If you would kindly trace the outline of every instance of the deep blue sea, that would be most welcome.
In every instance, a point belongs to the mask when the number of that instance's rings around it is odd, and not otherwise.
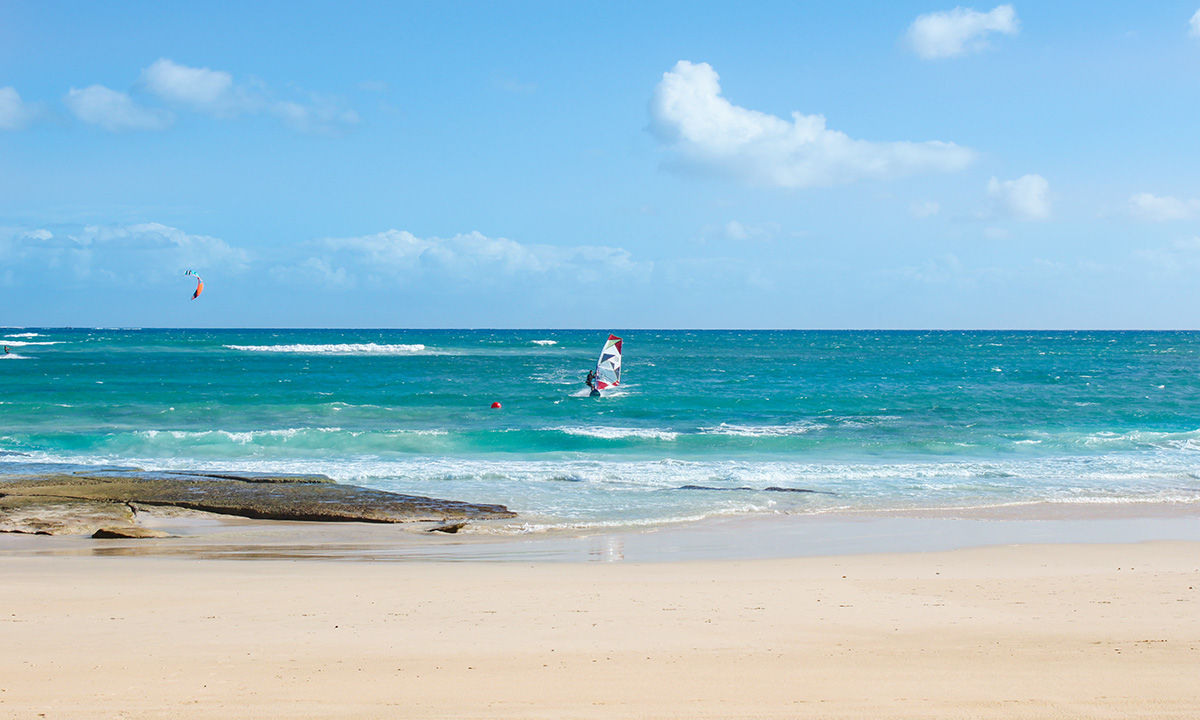
[[[1050,502],[1200,504],[1200,332],[1124,332],[624,331],[623,387],[601,398],[588,398],[583,382],[608,334],[607,330],[150,330],[25,328],[0,330],[11,352],[0,361],[0,472],[16,472],[43,464],[322,473],[342,482],[407,493],[506,505],[521,515],[511,529],[648,525],[724,515],[862,510],[972,508]]]

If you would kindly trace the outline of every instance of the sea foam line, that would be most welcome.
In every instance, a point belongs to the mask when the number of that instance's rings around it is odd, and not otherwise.
[[[293,344],[271,345],[224,345],[225,348],[242,351],[278,353],[353,355],[413,355],[425,352],[427,348],[422,344],[392,344],[360,343],[348,343],[344,344]]]
[[[167,436],[177,440],[196,439],[222,437],[236,443],[245,444],[264,438],[281,438],[287,440],[306,433],[334,433],[341,432],[341,428],[333,427],[321,427],[317,428],[289,428],[265,430],[236,431],[218,430],[193,431],[175,430],[147,430],[135,431],[133,435],[153,440],[161,436]]]
[[[777,425],[739,425],[722,423],[718,426],[701,428],[699,434],[710,435],[718,435],[742,437],[779,437],[803,435],[813,431],[827,428],[828,426],[821,423]]]
[[[609,427],[603,426],[588,426],[586,427],[562,427],[548,428],[548,430],[561,432],[569,435],[607,439],[641,438],[668,441],[675,441],[680,433],[676,432],[653,429]]]

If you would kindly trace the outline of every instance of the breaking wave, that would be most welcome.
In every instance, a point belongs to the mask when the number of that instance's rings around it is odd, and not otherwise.
[[[629,438],[650,439],[666,441],[676,440],[680,433],[666,430],[635,428],[628,428],[597,426],[589,426],[587,427],[567,427],[549,428],[569,435],[607,439],[620,439]]]
[[[224,345],[225,348],[242,351],[270,353],[320,354],[333,355],[414,355],[423,353],[428,349],[422,344],[387,344],[365,343],[346,343],[344,344],[293,344],[271,345]]]
[[[718,426],[699,429],[700,434],[711,435],[722,435],[740,437],[783,437],[801,435],[828,427],[827,425],[816,423],[769,425],[741,425],[722,423]]]

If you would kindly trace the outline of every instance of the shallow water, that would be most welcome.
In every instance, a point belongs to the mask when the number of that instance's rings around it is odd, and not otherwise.
[[[985,507],[1044,502],[1200,504],[1200,376],[1200,332],[917,332],[615,331],[625,339],[625,386],[604,398],[587,398],[581,381],[608,333],[602,331],[120,330],[24,328],[0,331],[18,361],[0,363],[0,471],[38,463],[323,473],[345,483],[475,502],[506,504],[523,517],[513,530],[644,525],[728,515],[904,508]]]

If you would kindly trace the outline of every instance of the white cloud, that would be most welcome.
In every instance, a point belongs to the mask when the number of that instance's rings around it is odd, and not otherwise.
[[[747,229],[740,221],[732,220],[727,223],[724,229],[725,235],[728,239],[739,241],[747,240],[752,236]]]
[[[276,266],[270,269],[269,273],[275,280],[291,282],[299,280],[336,288],[353,287],[356,281],[344,267],[333,267],[328,259],[311,257],[301,262],[288,266]]]
[[[992,176],[987,187],[989,195],[995,200],[1003,211],[1021,220],[1044,220],[1049,218],[1051,212],[1048,182],[1041,175],[1029,174],[1012,181],[1000,181]]]
[[[1158,270],[1170,273],[1188,272],[1193,273],[1200,268],[1200,236],[1186,239],[1176,239],[1166,246],[1157,248],[1134,250],[1134,256]]]
[[[37,115],[37,109],[32,105],[23,101],[17,91],[11,87],[0,87],[0,130],[20,130],[27,126]]]
[[[913,203],[910,207],[910,212],[914,218],[925,218],[933,216],[940,212],[940,204],[934,201],[923,201],[925,202]]]
[[[1130,210],[1136,216],[1142,219],[1154,222],[1188,219],[1196,215],[1200,208],[1200,199],[1194,199],[1184,200],[1169,196],[1159,197],[1149,193],[1138,193],[1130,197]]]
[[[619,276],[645,276],[651,269],[650,264],[635,262],[627,250],[605,246],[560,246],[524,244],[505,238],[490,238],[476,231],[447,238],[420,238],[407,231],[391,229],[380,233],[350,238],[329,238],[317,241],[316,246],[330,252],[331,256],[315,257],[290,267],[323,274],[336,279],[339,284],[353,284],[360,277],[370,283],[389,282],[399,275],[469,281],[473,283],[488,283],[500,280],[526,281],[550,277],[568,278],[573,282],[596,282]]]
[[[916,54],[925,59],[937,59],[958,56],[970,52],[977,52],[987,47],[986,36],[992,32],[1014,35],[1018,32],[1019,22],[1014,9],[1011,5],[1001,5],[986,13],[982,13],[972,9],[957,7],[952,10],[928,13],[918,17],[908,29],[907,38],[909,44]]]
[[[18,231],[0,239],[0,256],[15,265],[21,263],[40,268],[56,268],[69,271],[82,278],[94,277],[141,282],[171,278],[188,268],[200,270],[218,268],[227,273],[243,272],[249,265],[249,253],[218,238],[187,233],[180,229],[157,223],[142,223],[120,226],[86,226],[60,231],[52,231],[44,228]]]
[[[280,101],[272,103],[269,107],[272,114],[278,117],[295,130],[303,132],[332,132],[341,127],[356,125],[360,119],[355,110],[343,108],[333,99],[311,93],[309,102]]]
[[[237,113],[240,102],[234,93],[232,76],[227,72],[183,66],[165,58],[161,58],[142,71],[141,79],[147,90],[165,101],[189,107],[196,110],[220,115]]]
[[[655,131],[674,150],[681,164],[762,185],[795,188],[843,184],[866,178],[886,178],[921,172],[948,172],[964,168],[974,156],[971,150],[948,142],[872,142],[854,139],[841,132],[828,129],[824,116],[793,113],[791,121],[734,105],[721,96],[718,74],[706,63],[695,64],[681,59],[656,87],[650,110]]]
[[[707,241],[708,239],[738,243],[751,242],[765,242],[773,240],[781,234],[782,228],[778,223],[747,224],[737,220],[731,220],[721,225],[715,225],[707,226],[703,229],[701,237]]]
[[[230,73],[203,67],[189,67],[161,57],[142,72],[141,83],[147,91],[169,104],[222,118],[266,114],[276,117],[293,129],[303,132],[334,132],[357,124],[360,118],[354,110],[345,108],[336,98],[293,88],[292,92],[300,97],[288,99],[278,99],[267,86],[257,81],[237,83]]]
[[[1200,37],[1200,10],[1197,10],[1190,20],[1190,29],[1189,34],[1194,37]]]
[[[162,130],[172,123],[173,117],[169,112],[160,109],[144,107],[136,103],[128,94],[112,90],[101,85],[93,85],[83,89],[71,88],[64,101],[73,114],[85,123],[97,125],[107,130],[115,132],[125,130]]]

